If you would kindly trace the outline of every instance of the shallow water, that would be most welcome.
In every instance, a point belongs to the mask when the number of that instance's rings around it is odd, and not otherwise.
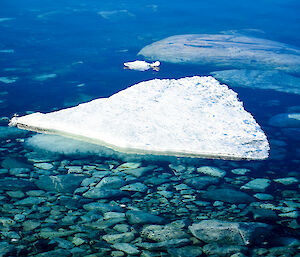
[[[0,202],[0,225],[1,229],[0,256],[49,256],[55,254],[59,256],[140,256],[182,256],[179,251],[184,251],[187,256],[204,256],[217,255],[229,256],[238,252],[251,256],[296,256],[299,251],[299,164],[300,150],[299,145],[300,125],[276,127],[269,123],[270,118],[281,113],[300,113],[300,96],[263,89],[231,87],[237,92],[247,111],[251,112],[266,134],[271,144],[270,158],[264,161],[231,161],[149,156],[125,155],[77,142],[58,142],[50,138],[44,145],[31,143],[28,139],[35,133],[25,133],[12,129],[6,129],[8,121],[15,113],[22,115],[34,111],[47,112],[76,105],[96,98],[109,96],[138,82],[155,78],[176,78],[197,75],[206,75],[219,69],[215,67],[188,64],[182,65],[162,62],[160,72],[152,71],[140,72],[123,69],[123,63],[139,59],[136,55],[144,46],[169,36],[180,34],[212,34],[231,31],[281,42],[300,48],[300,26],[299,17],[300,5],[298,1],[223,1],[182,3],[182,1],[113,1],[42,1],[13,1],[3,0],[0,4],[0,72],[0,84],[0,142]],[[208,219],[239,222],[261,222],[272,226],[272,235],[246,246],[224,246],[223,240],[214,240],[217,245],[196,236],[188,229],[189,225]],[[231,189],[248,194],[250,198],[226,199],[214,189]],[[216,167],[226,172],[216,178],[196,170],[203,166]],[[130,217],[130,210],[140,210],[160,217],[142,217],[142,224]],[[245,183],[260,178],[265,179],[262,188],[244,188]],[[98,184],[104,177],[115,183],[102,190],[107,196],[99,196],[102,186]],[[161,227],[150,228],[154,231],[152,237],[145,231],[150,224],[162,224]],[[110,204],[104,208],[91,207],[94,202]],[[246,174],[236,174],[235,168],[249,169]],[[161,229],[172,228],[173,238]],[[201,181],[203,177],[209,181],[204,185]],[[174,227],[183,233],[178,235],[174,231]],[[130,161],[126,168],[119,165]],[[150,167],[141,170],[136,167]]]

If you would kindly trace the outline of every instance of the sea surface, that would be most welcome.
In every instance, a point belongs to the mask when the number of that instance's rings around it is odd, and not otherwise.
[[[162,62],[159,71],[150,70],[143,72],[125,69],[122,63],[144,58],[136,54],[146,45],[173,35],[190,34],[239,34],[271,40],[289,45],[300,50],[300,2],[296,0],[227,1],[223,0],[207,1],[158,1],[148,0],[132,1],[26,0],[0,0],[0,256],[257,256],[300,256],[300,174],[300,95],[262,88],[240,87],[226,83],[237,93],[246,110],[252,114],[267,136],[270,143],[270,157],[263,161],[238,161],[131,155],[121,154],[89,144],[56,136],[42,135],[8,127],[9,120],[15,115],[23,115],[35,112],[48,112],[74,106],[97,98],[108,97],[139,82],[156,78],[178,78],[197,75],[204,76],[223,69],[213,64],[209,65],[186,64]],[[291,72],[296,86],[299,81],[300,74]],[[280,114],[296,114],[296,119],[291,120]],[[281,83],[277,76],[275,83]]]

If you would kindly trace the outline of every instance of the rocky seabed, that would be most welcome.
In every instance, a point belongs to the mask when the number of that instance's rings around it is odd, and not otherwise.
[[[194,256],[230,256],[234,257],[251,256],[300,256],[299,225],[299,174],[291,171],[283,175],[270,171],[260,171],[261,176],[256,175],[262,168],[258,162],[232,162],[205,160],[200,160],[198,166],[186,164],[164,164],[137,162],[123,162],[111,159],[60,156],[24,148],[23,137],[1,138],[0,199],[1,203],[0,218],[1,229],[0,256],[132,256]]]

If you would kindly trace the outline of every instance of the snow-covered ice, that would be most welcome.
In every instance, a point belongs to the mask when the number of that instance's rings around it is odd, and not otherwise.
[[[250,37],[235,33],[231,34],[193,34],[172,36],[145,46],[138,54],[143,56],[150,60],[157,60],[175,63],[191,63],[219,67],[244,69],[242,68],[253,69],[276,69],[289,72],[300,73],[300,50],[296,48],[283,43],[255,37]]]
[[[132,153],[217,158],[242,159],[264,159],[268,157],[269,145],[265,135],[250,113],[245,111],[242,104],[238,99],[236,93],[212,77],[200,77],[196,76],[177,79],[156,79],[139,83],[115,94],[108,98],[102,98],[70,108],[45,114],[35,113],[21,117],[14,117],[9,124],[21,128],[46,133],[57,134],[106,146],[119,151]]]

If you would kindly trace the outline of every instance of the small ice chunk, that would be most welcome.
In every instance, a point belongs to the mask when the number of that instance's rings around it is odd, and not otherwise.
[[[56,78],[57,76],[57,74],[40,74],[42,75],[38,75],[34,77],[34,80],[40,81],[44,81],[52,78]]]
[[[18,79],[18,77],[0,77],[0,82],[7,84],[10,84],[16,82]]]
[[[158,61],[156,61],[152,63],[147,63],[146,61],[142,61],[136,60],[137,61],[129,62],[124,63],[124,66],[129,69],[133,70],[144,71],[149,70],[151,67],[154,70],[158,71],[159,70],[160,62]]]
[[[47,133],[57,134],[106,146],[115,150],[128,153],[197,157],[240,159],[264,159],[268,157],[269,145],[267,138],[250,113],[245,111],[235,92],[212,77],[202,77],[197,76],[178,79],[156,79],[139,83],[115,94],[108,98],[102,98],[70,108],[45,114],[35,113],[21,117],[14,117],[9,124],[14,125],[24,129]]]

